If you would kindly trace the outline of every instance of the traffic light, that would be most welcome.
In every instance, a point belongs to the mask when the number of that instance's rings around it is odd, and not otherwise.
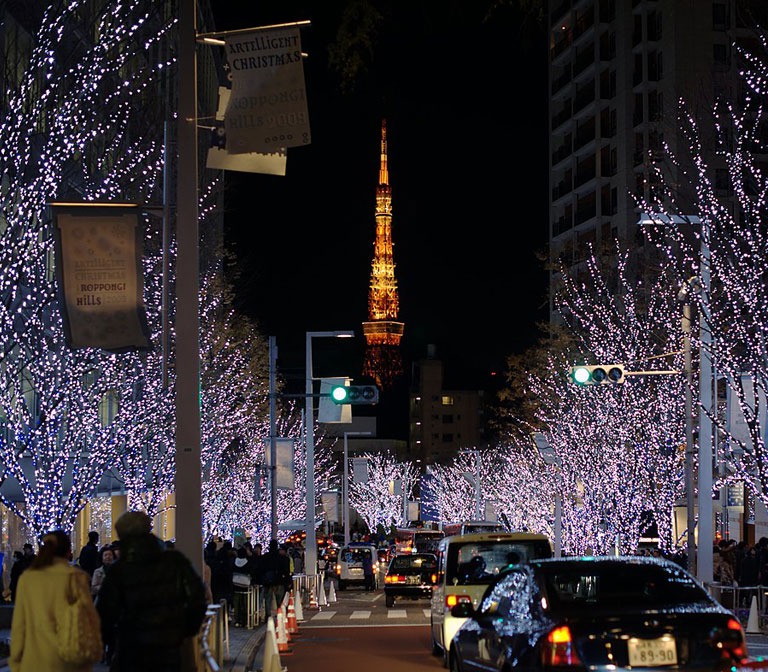
[[[624,366],[615,364],[603,364],[590,366],[582,365],[571,367],[571,380],[578,385],[583,386],[589,385],[620,384],[625,382],[626,378]]]
[[[375,385],[360,385],[346,386],[340,385],[332,387],[330,393],[332,401],[337,404],[374,404],[378,403],[379,391]]]

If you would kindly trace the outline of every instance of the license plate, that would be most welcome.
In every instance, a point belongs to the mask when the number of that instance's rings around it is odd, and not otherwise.
[[[416,576],[407,576],[406,579],[406,584],[411,584],[411,585],[420,583],[420,577]]]
[[[660,638],[654,639],[646,639],[630,638],[628,642],[629,665],[633,666],[639,666],[643,667],[673,665],[677,664],[676,644],[673,637],[667,635]]]
[[[361,568],[350,568],[349,571],[350,575],[356,576],[358,575],[362,575],[363,573],[363,569]]]

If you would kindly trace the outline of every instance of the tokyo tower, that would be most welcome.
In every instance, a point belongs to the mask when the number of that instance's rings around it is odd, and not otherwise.
[[[376,192],[376,208],[375,212],[376,230],[368,303],[368,321],[361,323],[367,344],[363,374],[374,379],[380,388],[389,388],[404,371],[399,347],[405,323],[397,321],[399,310],[399,302],[393,255],[391,189],[388,176],[386,121],[382,120],[382,126],[379,182]]]

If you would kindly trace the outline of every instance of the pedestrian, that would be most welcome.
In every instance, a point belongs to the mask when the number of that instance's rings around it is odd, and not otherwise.
[[[271,615],[272,596],[275,600],[275,607],[279,608],[285,593],[286,587],[291,581],[290,568],[287,556],[281,553],[276,539],[271,539],[269,546],[269,550],[262,558],[261,564],[263,585],[265,586],[265,600],[266,616]]]
[[[14,551],[12,557],[12,563],[10,571],[9,591],[11,602],[15,602],[16,591],[19,577],[25,568],[24,563],[24,557],[22,551]]]
[[[98,546],[99,534],[95,531],[90,531],[88,535],[89,539],[87,543],[82,549],[79,556],[78,561],[79,566],[84,570],[92,577],[96,569],[99,565],[99,551]]]
[[[373,566],[372,551],[367,548],[362,548],[363,553],[362,564],[366,590],[374,590],[374,579]]]
[[[101,615],[104,640],[114,650],[111,669],[115,672],[136,672],[148,670],[161,670],[165,672],[178,672],[191,664],[195,639],[203,620],[207,608],[203,583],[187,558],[178,551],[164,549],[161,541],[151,533],[151,518],[143,512],[130,511],[121,515],[115,524],[121,545],[121,557],[104,576],[96,607]]]
[[[741,563],[740,570],[738,577],[739,587],[750,587],[758,585],[759,561],[756,548],[752,547],[747,550],[746,554]]]
[[[237,557],[234,562],[233,581],[233,591],[234,625],[240,627],[244,627],[247,622],[247,604],[248,594],[251,583],[251,577],[248,571],[248,561],[246,549],[242,547],[237,550]]]
[[[94,599],[98,596],[106,571],[111,567],[115,559],[113,549],[109,546],[104,546],[100,552],[100,560],[99,565],[94,572],[91,582],[91,592]]]
[[[735,566],[736,562],[735,555],[735,542],[732,540],[720,549],[721,556],[720,569],[721,583],[724,585],[733,585],[735,577]]]
[[[233,600],[233,582],[234,562],[236,554],[230,541],[225,541],[222,546],[217,552],[215,558],[215,563],[212,567],[213,596],[216,603],[224,598],[230,606]]]
[[[12,672],[84,672],[92,670],[92,663],[99,660],[103,651],[98,617],[91,598],[88,575],[80,569],[69,565],[72,557],[70,538],[59,529],[45,535],[40,553],[18,580],[17,599],[13,612],[9,664]],[[80,628],[75,632],[68,630],[64,619],[73,604],[78,610]],[[81,651],[91,652],[90,656],[84,656],[86,662],[76,663],[69,660],[73,643]],[[71,631],[75,641],[62,635]]]

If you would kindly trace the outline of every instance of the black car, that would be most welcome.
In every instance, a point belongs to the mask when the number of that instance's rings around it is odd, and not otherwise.
[[[433,585],[436,581],[437,564],[436,555],[425,553],[397,555],[392,559],[385,576],[385,598],[387,607],[394,607],[395,597],[401,597],[414,599],[425,598],[431,598]]]
[[[452,671],[498,670],[597,669],[620,669],[729,670],[746,657],[746,644],[741,626],[731,613],[716,603],[693,577],[677,565],[661,559],[613,557],[531,561],[528,565],[505,570],[489,587],[475,610],[470,603],[460,603],[451,611],[455,617],[469,617],[453,638],[449,654],[449,663]]]

